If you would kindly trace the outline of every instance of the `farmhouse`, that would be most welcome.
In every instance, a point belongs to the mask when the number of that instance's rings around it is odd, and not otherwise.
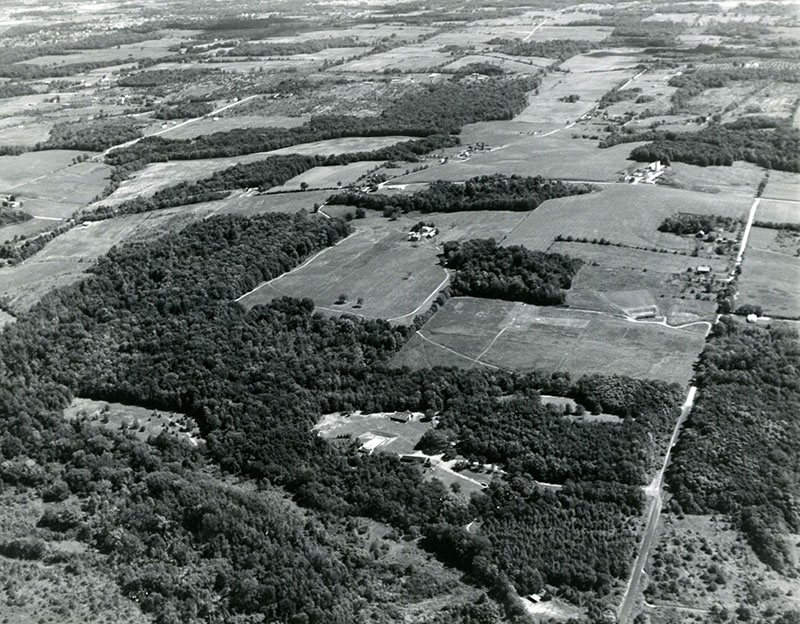
[[[401,423],[406,423],[413,420],[413,415],[411,412],[405,411],[403,412],[395,412],[390,416],[390,420]]]
[[[711,267],[707,265],[700,265],[695,268],[695,272],[699,274],[707,274],[711,273]]]

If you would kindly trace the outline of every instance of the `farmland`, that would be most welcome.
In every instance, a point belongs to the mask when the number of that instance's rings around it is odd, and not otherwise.
[[[789,223],[790,224],[800,224],[800,201],[795,200],[789,201],[784,201],[768,199],[764,199],[759,203],[758,214],[758,220],[779,224]]]
[[[681,329],[669,328],[655,322],[635,322],[606,314],[469,298],[452,298],[399,353],[393,363],[398,366],[405,365],[417,368],[440,365],[465,367],[486,366],[523,371],[528,370],[566,371],[575,376],[591,373],[619,374],[642,378],[659,378],[684,384],[692,375],[692,362],[701,349],[708,324],[700,324]]]
[[[763,197],[771,199],[786,200],[800,200],[800,174],[785,172],[775,171],[770,173],[770,177],[764,190]]]
[[[751,232],[740,278],[740,292],[739,305],[754,304],[762,306],[766,314],[781,317],[796,318],[800,317],[800,293],[797,288],[800,281],[800,244],[796,233],[782,233],[778,231],[755,227]]]
[[[446,281],[447,273],[437,262],[437,247],[434,241],[425,241],[415,244],[407,242],[407,231],[412,224],[411,220],[387,221],[378,216],[357,221],[357,231],[333,248],[327,249],[312,260],[293,271],[262,285],[241,299],[241,303],[247,307],[262,304],[280,296],[311,297],[318,309],[337,314],[353,314],[370,318],[387,318],[406,324],[411,323],[415,315],[423,311]]]

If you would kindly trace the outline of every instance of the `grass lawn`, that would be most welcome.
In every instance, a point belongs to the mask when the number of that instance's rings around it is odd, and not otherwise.
[[[299,268],[262,285],[241,299],[241,303],[247,307],[267,302],[279,296],[308,297],[313,299],[318,309],[330,313],[348,313],[371,318],[383,318],[404,323],[411,323],[415,315],[426,310],[430,302],[443,286],[448,274],[437,262],[438,246],[435,241],[407,242],[407,233],[413,221],[407,217],[394,222],[374,215],[355,222],[356,232],[335,246],[327,249]],[[341,294],[346,295],[347,303],[337,304]],[[362,305],[357,304],[359,297],[364,299]]]
[[[800,318],[800,258],[797,254],[799,250],[795,239],[794,249],[788,245],[780,245],[778,241],[779,231],[753,227],[751,231],[739,281],[739,296],[736,302],[737,306],[748,304],[761,305],[766,315],[794,318]]]
[[[470,358],[501,368],[520,371],[537,369],[553,371],[567,371],[576,377],[591,373],[627,375],[638,378],[650,378],[686,384],[692,376],[692,364],[704,345],[705,325],[697,325],[685,330],[672,329],[653,323],[635,322],[597,313],[583,312],[560,308],[548,308],[501,301],[458,297],[452,299],[428,323],[397,355],[393,364],[419,368],[428,365],[481,366]]]

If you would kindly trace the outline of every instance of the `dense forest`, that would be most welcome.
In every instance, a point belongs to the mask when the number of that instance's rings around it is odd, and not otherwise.
[[[695,132],[674,133],[670,132],[639,136],[635,140],[653,140],[653,142],[636,148],[630,154],[631,159],[642,162],[651,162],[657,160],[664,162],[682,162],[701,166],[730,165],[737,160],[743,160],[766,168],[800,173],[800,131],[787,123],[767,118],[755,117],[742,119],[729,123],[712,125]]]
[[[292,128],[258,128],[238,129],[182,140],[170,140],[159,137],[149,137],[132,146],[117,150],[107,156],[107,162],[114,166],[140,167],[147,163],[174,160],[233,156],[282,148],[297,144],[349,136],[380,136],[403,135],[423,137],[439,134],[457,134],[463,125],[474,122],[511,118],[527,105],[526,93],[538,84],[533,78],[515,79],[496,78],[480,83],[451,81],[425,86],[391,104],[377,117],[333,116],[319,116],[300,126]]]
[[[37,144],[36,149],[44,150],[51,149],[66,149],[92,151],[101,151],[113,146],[141,137],[140,124],[134,120],[126,117],[110,117],[86,121],[70,122],[62,122],[55,124],[51,130],[48,140],[41,144]]]
[[[779,571],[788,571],[794,564],[787,542],[788,534],[800,531],[798,500],[800,493],[800,381],[796,372],[800,369],[800,345],[796,329],[778,325],[766,328],[748,325],[729,317],[722,317],[700,358],[697,369],[698,398],[674,453],[667,479],[676,509],[687,513],[726,514],[736,521],[756,553],[764,562]]]
[[[407,341],[414,329],[354,317],[328,318],[316,313],[310,300],[281,299],[246,310],[232,300],[348,234],[346,222],[305,215],[270,214],[253,218],[213,217],[155,241],[115,247],[92,268],[87,281],[52,292],[0,334],[0,408],[12,417],[0,421],[0,438],[5,459],[0,474],[6,485],[40,491],[51,501],[71,494],[86,502],[74,513],[47,511],[41,522],[112,554],[122,590],[163,623],[199,618],[214,622],[265,616],[280,622],[349,622],[360,605],[380,601],[367,577],[371,558],[338,530],[353,516],[383,521],[465,571],[513,616],[520,612],[516,594],[550,581],[563,596],[582,602],[595,617],[607,606],[601,597],[628,570],[642,501],[637,488],[655,454],[663,450],[665,422],[674,416],[678,388],[620,378],[587,377],[573,382],[568,375],[537,373],[518,375],[491,370],[434,369],[415,372],[387,367],[388,359]],[[389,455],[357,453],[355,445],[335,448],[310,432],[322,414],[343,410],[385,411],[406,409],[440,412],[445,423],[460,417],[465,405],[479,406],[465,415],[479,431],[485,421],[487,442],[463,434],[462,450],[477,459],[492,457],[508,471],[508,477],[468,500]],[[206,445],[196,449],[165,433],[145,443],[87,422],[66,423],[58,412],[73,395],[181,412],[196,419]],[[615,437],[603,429],[563,422],[535,402],[536,390],[573,397],[588,408],[627,417]],[[279,488],[312,514],[301,520],[278,504],[207,480],[207,461],[228,473],[259,480],[267,492]],[[534,420],[544,436],[535,449],[546,465],[509,446],[521,423]],[[539,492],[527,471],[566,483],[558,493]],[[570,464],[579,447],[596,455],[599,462]],[[507,395],[532,398],[532,404],[514,399],[503,412],[497,409]],[[478,516],[480,532],[467,534],[462,527]],[[503,426],[493,434],[495,412],[503,414]],[[383,570],[388,582],[407,572]],[[630,440],[624,450],[617,437]]]
[[[452,241],[444,244],[443,255],[446,266],[455,272],[450,286],[454,294],[517,301],[540,305],[561,305],[565,299],[564,289],[570,289],[572,279],[582,264],[582,260],[570,258],[561,254],[533,251],[521,246],[500,247],[493,239],[477,239],[464,242]]]
[[[261,192],[282,184],[294,177],[314,167],[343,165],[359,161],[395,161],[416,162],[419,156],[436,149],[458,145],[458,137],[437,135],[401,143],[371,151],[348,153],[326,156],[306,156],[294,154],[268,157],[260,161],[236,165],[214,173],[210,177],[194,182],[184,181],[157,191],[150,197],[139,196],[115,206],[101,205],[82,215],[89,220],[103,219],[122,214],[133,214],[177,206],[216,200],[226,197],[235,189],[256,188]]]
[[[591,192],[595,189],[589,184],[573,184],[535,176],[531,177],[512,175],[494,174],[474,177],[462,184],[445,181],[433,181],[427,188],[411,194],[386,195],[356,191],[346,191],[335,194],[328,199],[328,204],[341,204],[382,211],[385,216],[413,211],[418,211],[423,213],[492,210],[526,211],[533,210],[545,200]]]

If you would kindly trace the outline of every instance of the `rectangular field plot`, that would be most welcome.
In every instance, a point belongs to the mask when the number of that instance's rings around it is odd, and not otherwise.
[[[739,295],[737,306],[748,304],[760,305],[766,315],[789,318],[800,318],[800,256],[800,241],[795,233],[786,233],[754,227],[751,231],[739,281]]]
[[[800,201],[800,173],[796,173],[777,171],[771,171],[769,180],[761,196],[766,199],[776,199]]]
[[[334,189],[356,182],[371,171],[381,168],[383,161],[363,161],[342,165],[319,167],[315,167],[291,179],[282,185],[269,190],[268,193],[295,190],[300,190],[303,182],[311,189],[321,188],[326,189]]]
[[[503,242],[507,245],[520,244],[532,249],[545,250],[560,235],[595,239],[605,238],[613,243],[689,252],[694,249],[694,239],[661,232],[657,229],[665,218],[679,212],[720,215],[741,219],[746,216],[752,199],[744,196],[731,196],[721,197],[710,194],[672,189],[651,185],[614,184],[605,186],[599,192],[545,201]]]
[[[728,261],[718,258],[699,258],[681,254],[667,254],[612,246],[566,242],[557,242],[550,246],[549,251],[580,258],[586,262],[573,280],[572,287],[567,293],[567,303],[574,308],[595,310],[616,314],[625,314],[627,309],[623,301],[617,299],[615,293],[646,292],[657,308],[657,316],[665,318],[670,325],[678,325],[698,321],[713,321],[716,310],[715,292],[706,292],[705,283],[709,277],[699,275],[693,270],[701,264],[712,267],[711,275],[717,284],[721,285],[728,275]]]
[[[425,71],[448,62],[450,58],[447,53],[439,51],[438,46],[432,46],[428,43],[424,44],[402,46],[388,51],[375,54],[334,67],[328,70],[335,73],[348,72],[377,72],[389,69],[404,71]]]
[[[659,180],[659,184],[667,185],[674,188],[711,193],[731,193],[753,197],[760,182],[764,175],[763,170],[752,164],[736,160],[732,166],[715,166],[703,167],[682,163],[672,163],[665,173]]]
[[[313,299],[317,309],[330,313],[341,314],[347,313],[370,318],[382,318],[405,324],[411,323],[415,315],[426,310],[432,300],[445,285],[448,278],[446,271],[437,262],[438,247],[435,241],[407,242],[407,233],[413,222],[410,218],[392,222],[379,217],[369,217],[355,222],[356,232],[333,247],[327,248],[296,269],[258,287],[240,299],[243,306],[250,307],[282,296],[307,297]],[[340,304],[341,295],[345,295],[346,301]]]
[[[34,215],[64,219],[68,217],[78,208],[89,203],[102,193],[108,182],[112,169],[108,164],[87,161],[66,167],[21,185],[14,190],[18,197],[24,201],[25,208]]]
[[[13,156],[0,156],[0,192],[10,192],[29,182],[39,179],[46,175],[69,166],[73,159],[85,152],[74,150],[46,150],[48,151],[31,152]]]
[[[289,128],[298,126],[308,121],[310,117],[291,117],[278,115],[270,116],[260,116],[254,115],[234,116],[236,109],[230,109],[230,116],[226,116],[215,119],[206,117],[185,125],[179,125],[180,121],[168,125],[167,129],[162,128],[163,122],[159,121],[146,131],[145,134],[150,134],[154,132],[162,132],[161,137],[168,139],[188,139],[204,135],[244,128],[253,128],[272,127]]]
[[[633,377],[657,379],[684,384],[692,377],[692,364],[703,347],[706,325],[697,325],[684,329],[669,328],[659,323],[627,320],[608,315],[558,308],[548,308],[501,301],[466,298],[452,298],[398,354],[392,363],[417,368],[435,365],[445,365],[469,368],[482,365],[520,371],[537,369],[551,371],[566,371],[575,376],[592,373],[629,375]]]
[[[776,223],[783,223],[800,224],[800,201],[783,201],[768,199],[762,199],[758,207],[755,220]]]

